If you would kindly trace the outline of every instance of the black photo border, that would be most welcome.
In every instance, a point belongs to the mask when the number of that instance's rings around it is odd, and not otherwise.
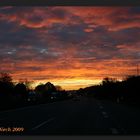
[[[135,7],[140,7],[140,0],[0,0],[0,7],[7,6],[116,6],[121,6],[128,7],[126,6]],[[65,136],[61,135],[57,136],[58,135],[48,136],[21,136],[12,136],[8,135],[10,136],[0,136],[0,140],[37,140],[122,140],[140,140],[140,135],[135,136],[128,135],[124,136],[112,135],[106,136],[102,135],[96,136],[92,135],[86,136],[71,136],[69,135]]]
[[[140,0],[0,0],[0,6],[137,6],[139,5],[140,7]]]

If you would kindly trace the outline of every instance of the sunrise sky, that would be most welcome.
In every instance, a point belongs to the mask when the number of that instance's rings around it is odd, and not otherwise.
[[[15,81],[22,79],[27,79],[30,81],[34,81],[34,86],[40,83],[45,83],[49,81],[56,85],[60,85],[64,89],[77,89],[81,87],[84,87],[99,83],[104,77],[113,77],[119,79],[123,78],[128,75],[136,74],[136,68],[140,61],[140,7],[73,7],[61,7],[58,6],[54,7],[0,7],[0,72],[7,72],[11,74]]]

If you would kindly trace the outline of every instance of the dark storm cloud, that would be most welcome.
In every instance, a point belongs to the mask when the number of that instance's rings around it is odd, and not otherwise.
[[[82,26],[78,25],[73,25],[68,27],[64,27],[60,25],[58,25],[56,26],[51,28],[49,33],[53,36],[57,36],[58,40],[65,42],[72,43],[77,43],[81,42],[81,41],[86,39],[87,37],[85,32],[83,32],[83,29],[85,25],[80,25]],[[61,29],[58,28],[62,27],[61,28]]]
[[[140,14],[140,7],[132,7],[131,9],[130,7],[129,14],[135,14],[133,15],[137,14]]]
[[[13,23],[8,23],[4,21],[1,21],[0,24],[1,25],[0,28],[1,32],[0,37],[0,44],[3,45],[7,44],[7,45],[9,44],[11,46],[28,45],[31,45],[38,44],[37,37],[35,36],[36,32],[35,30],[30,29],[23,27],[18,27],[17,24]],[[39,44],[41,43],[40,41]]]

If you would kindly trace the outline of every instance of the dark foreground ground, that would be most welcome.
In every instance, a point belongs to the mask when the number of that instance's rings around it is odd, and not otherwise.
[[[79,97],[78,101],[73,99],[65,101],[57,102],[21,108],[13,110],[6,111],[0,112],[0,135],[140,135],[140,110],[138,109],[123,105],[114,103],[107,101],[100,101],[96,99],[92,99],[84,97]],[[13,128],[16,128],[13,133]]]

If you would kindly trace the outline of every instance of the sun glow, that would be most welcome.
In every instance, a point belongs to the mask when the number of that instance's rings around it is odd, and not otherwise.
[[[63,88],[61,89],[70,90],[76,90],[80,88],[83,88],[88,86],[95,85],[99,84],[101,81],[102,80],[96,80],[82,79],[67,79],[63,80],[54,80],[50,81],[52,84],[61,86]],[[44,84],[49,81],[43,80],[39,80],[41,81],[37,81],[32,84],[33,89],[34,88],[38,85],[40,84]]]

